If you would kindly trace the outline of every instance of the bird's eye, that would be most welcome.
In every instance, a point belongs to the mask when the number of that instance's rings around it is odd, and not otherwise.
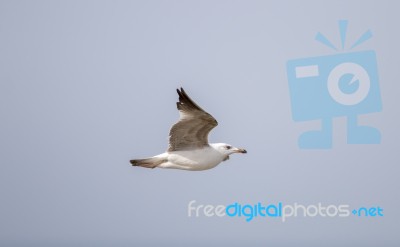
[[[228,150],[232,148],[232,147],[228,145],[227,144],[226,149],[228,149]]]

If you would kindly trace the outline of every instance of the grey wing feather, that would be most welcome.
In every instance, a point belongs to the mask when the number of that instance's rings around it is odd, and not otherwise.
[[[177,90],[179,97],[179,102],[177,102],[177,107],[180,113],[180,119],[177,123],[173,125],[170,131],[169,138],[169,146],[168,151],[188,150],[208,146],[208,134],[214,127],[218,125],[217,121],[210,114],[206,112],[201,108],[192,100],[190,98],[182,88]]]

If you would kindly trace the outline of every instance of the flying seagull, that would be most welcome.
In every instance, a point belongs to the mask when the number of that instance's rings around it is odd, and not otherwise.
[[[177,102],[177,108],[180,114],[180,118],[178,122],[174,124],[170,130],[169,137],[169,147],[166,152],[149,158],[129,160],[133,166],[138,166],[148,168],[167,168],[197,171],[210,169],[215,167],[220,163],[229,159],[229,155],[236,153],[248,153],[245,149],[237,148],[225,143],[208,143],[208,135],[211,130],[218,125],[217,120],[197,105],[186,93],[182,87],[176,90],[179,96],[179,102]]]

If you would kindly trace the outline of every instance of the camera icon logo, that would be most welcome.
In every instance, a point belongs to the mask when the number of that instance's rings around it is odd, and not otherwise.
[[[297,59],[287,61],[287,73],[291,100],[292,116],[294,121],[300,121],[321,120],[322,126],[321,130],[304,132],[299,138],[299,148],[306,149],[332,148],[332,117],[347,116],[347,144],[380,144],[381,135],[378,129],[367,126],[358,126],[357,121],[357,115],[382,111],[382,106],[380,94],[376,56],[374,51],[368,51],[341,53],[332,55]],[[344,47],[345,37],[347,26],[347,21],[338,21],[342,40],[342,47]],[[367,31],[353,44],[352,48],[372,37],[371,32]],[[316,39],[326,45],[337,50],[322,34],[318,33]]]

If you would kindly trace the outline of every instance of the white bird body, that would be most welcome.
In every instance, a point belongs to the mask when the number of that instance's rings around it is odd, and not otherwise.
[[[215,167],[224,160],[226,159],[227,155],[220,152],[210,144],[210,146],[199,149],[188,151],[178,151],[166,152],[157,156],[167,159],[168,160],[157,167],[164,168],[181,169],[194,171],[198,171],[210,169]]]

